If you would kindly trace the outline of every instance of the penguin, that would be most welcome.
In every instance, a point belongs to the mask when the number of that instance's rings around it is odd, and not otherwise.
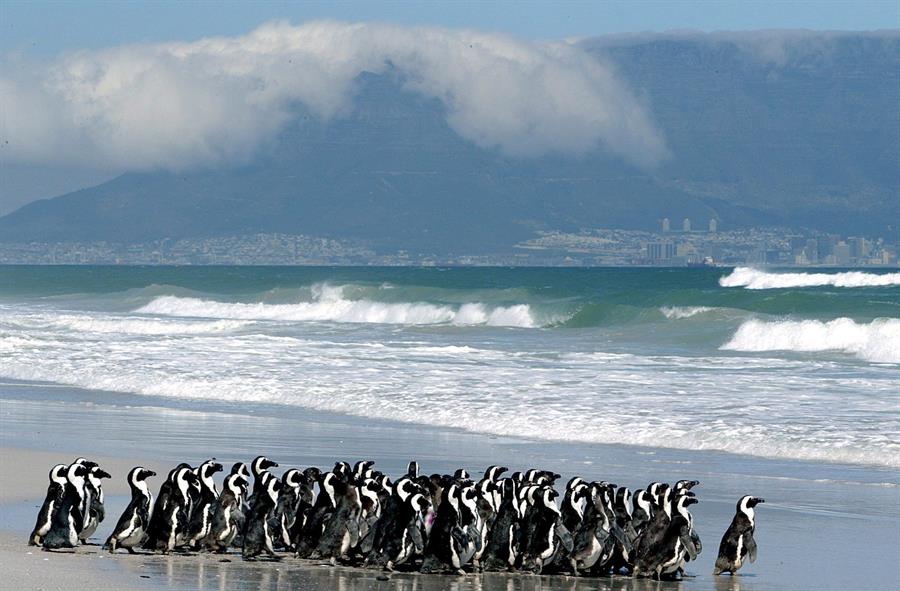
[[[194,471],[199,487],[199,495],[192,505],[190,513],[190,521],[187,528],[186,541],[193,549],[199,549],[202,542],[210,533],[212,525],[213,514],[217,506],[218,492],[212,475],[223,470],[223,465],[212,459],[203,463]]]
[[[390,555],[385,568],[391,571],[411,560],[413,556],[424,553],[425,544],[422,534],[422,526],[421,521],[429,510],[430,504],[423,494],[416,493],[407,498],[404,504],[406,509],[403,513],[406,519],[400,519],[399,523],[406,524],[395,541],[396,552]]]
[[[104,503],[105,499],[102,487],[102,479],[111,478],[111,475],[103,470],[98,466],[94,466],[89,469],[86,481],[85,488],[88,494],[87,522],[85,526],[79,533],[79,538],[83,544],[87,544],[87,540],[95,533],[99,525],[105,518],[105,507]]]
[[[235,522],[237,529],[237,533],[232,542],[235,546],[241,546],[244,527],[244,518],[245,512],[249,511],[249,497],[248,490],[251,480],[252,474],[247,464],[241,462],[237,462],[231,468],[230,475],[238,475],[242,477],[244,490],[243,494],[240,498],[240,504],[231,515]]]
[[[79,533],[83,530],[88,527],[90,518],[90,509],[92,502],[92,494],[93,490],[90,486],[86,475],[84,486],[78,491],[81,496],[80,511],[82,518],[82,522],[76,526]],[[97,463],[78,456],[73,462],[73,464],[83,465],[87,469],[89,473],[91,469],[99,466]]]
[[[249,483],[249,472],[234,471],[225,478],[222,491],[216,501],[210,529],[204,541],[204,545],[212,552],[225,553],[235,540],[244,523],[242,507]]]
[[[197,481],[197,477],[188,465],[183,464],[171,471],[167,480],[161,488],[152,514],[149,534],[143,545],[144,549],[155,550],[161,550],[165,555],[184,543],[184,536],[189,522],[190,498],[190,489]]]
[[[582,522],[587,505],[587,496],[583,493],[589,487],[582,478],[576,476],[568,481],[561,506],[561,512],[563,523],[570,532],[577,532]]]
[[[518,546],[520,519],[520,515],[516,489],[517,485],[516,481],[510,478],[505,478],[500,481],[501,495],[501,501],[492,527],[488,535],[487,547],[482,555],[481,562],[483,570],[492,571],[504,571],[514,569],[519,555]]]
[[[561,516],[560,511],[556,504],[557,492],[550,486],[542,486],[535,496],[536,501],[525,522],[523,532],[522,569],[540,575],[545,564],[551,563],[559,550],[561,542],[557,532],[557,526]]]
[[[653,496],[655,490],[655,508],[653,518],[644,528],[635,542],[635,550],[634,561],[638,561],[649,552],[650,548],[659,542],[665,534],[672,516],[672,488],[665,484],[653,483],[651,486],[652,490],[649,494]]]
[[[243,538],[242,555],[243,560],[255,560],[262,552],[266,552],[271,560],[277,560],[274,550],[272,535],[268,525],[269,515],[276,505],[281,486],[281,482],[270,473],[256,495],[254,503],[249,513],[246,517],[246,524]]]
[[[648,523],[652,520],[654,514],[653,507],[653,502],[649,493],[645,490],[639,490],[633,496],[633,506],[631,524],[634,530],[639,537]]]
[[[687,557],[696,558],[697,553],[690,534],[694,523],[687,507],[698,502],[695,496],[682,495],[671,501],[671,517],[663,534],[657,539],[641,554],[637,557],[634,567],[634,576],[654,577],[658,580],[662,580],[664,576],[671,579],[683,566]]]
[[[346,560],[349,551],[359,543],[359,520],[362,508],[358,487],[355,484],[338,479],[334,479],[331,494],[335,506],[324,526],[315,551],[311,557],[316,558],[329,558],[332,565],[336,565],[338,560]]]
[[[592,483],[586,489],[582,489],[576,502],[586,498],[589,502],[586,507],[582,523],[574,538],[574,547],[571,556],[572,567],[576,574],[579,570],[587,570],[594,574],[603,573],[608,562],[612,558],[616,541],[614,533],[614,516],[607,510],[606,497],[610,486],[606,483]]]
[[[757,559],[757,545],[754,537],[755,527],[755,508],[758,504],[766,502],[762,499],[748,495],[741,498],[737,503],[735,516],[721,540],[713,574],[717,576],[725,572],[734,575],[744,564],[747,559],[752,563]]]
[[[35,546],[42,545],[43,537],[50,531],[55,513],[59,508],[64,496],[67,481],[66,476],[67,465],[58,464],[51,469],[48,476],[50,481],[44,501],[39,511],[35,526],[30,535],[28,541],[28,546]]]
[[[131,492],[131,500],[119,519],[112,533],[106,541],[105,547],[111,553],[115,553],[116,549],[120,547],[124,548],[130,553],[134,554],[134,547],[142,543],[147,534],[150,521],[152,502],[152,495],[145,479],[157,475],[153,471],[140,467],[135,467],[129,472],[127,479]]]
[[[465,549],[468,545],[468,537],[461,527],[460,502],[461,486],[455,482],[446,488],[432,530],[425,547],[425,555],[422,561],[421,573],[433,573],[449,571],[461,574],[466,573],[462,569],[465,564],[465,557],[460,555],[460,551]]]
[[[247,500],[247,504],[251,507],[254,505],[255,497],[258,493],[262,491],[264,482],[264,476],[269,473],[267,469],[274,467],[278,467],[278,464],[264,456],[258,456],[251,462],[250,469],[254,478],[253,487],[253,492]]]
[[[276,505],[271,514],[269,526],[272,533],[275,548],[291,548],[290,532],[297,517],[297,509],[301,502],[300,493],[301,487],[307,477],[298,469],[288,469],[282,476],[281,480],[282,484]]]
[[[365,543],[370,548],[364,564],[368,568],[384,568],[391,570],[397,565],[406,561],[410,556],[404,556],[404,548],[407,541],[419,547],[418,552],[422,551],[423,542],[420,530],[416,527],[417,532],[413,532],[411,528],[418,525],[416,511],[427,511],[430,505],[427,501],[424,489],[408,476],[399,478],[393,485],[385,480],[381,481],[383,496],[380,503],[381,517],[372,525],[372,531]],[[418,495],[421,500],[414,498]]]
[[[89,470],[85,465],[74,463],[67,467],[65,491],[58,508],[53,515],[50,529],[42,538],[41,543],[44,550],[52,550],[62,548],[74,548],[79,542],[78,534],[80,526],[84,522],[83,511],[84,490],[86,478]]]

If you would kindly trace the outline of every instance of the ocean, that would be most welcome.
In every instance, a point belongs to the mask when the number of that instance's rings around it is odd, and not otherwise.
[[[848,271],[806,272],[741,268],[683,269],[183,267],[18,267],[0,267],[0,379],[50,382],[101,391],[139,394],[160,405],[173,404],[202,411],[210,403],[248,411],[259,405],[326,411],[532,439],[720,451],[766,457],[900,468],[900,272]]]

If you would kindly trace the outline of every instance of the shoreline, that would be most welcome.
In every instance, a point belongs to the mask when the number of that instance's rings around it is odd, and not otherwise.
[[[105,566],[97,575],[99,588],[197,588],[227,581],[227,589],[279,588],[287,583],[298,588],[447,588],[452,581],[457,588],[507,589],[507,584],[552,588],[589,588],[644,589],[645,582],[624,577],[580,579],[499,574],[452,577],[392,575],[389,581],[378,581],[377,572],[341,567],[330,569],[290,558],[276,564],[244,564],[237,555],[222,564],[207,556],[96,557],[88,547],[58,559],[56,553],[21,563],[17,558],[32,550],[24,543],[46,489],[47,470],[56,462],[68,462],[80,454],[98,460],[114,477],[105,483],[108,517],[96,534],[104,540],[127,500],[124,471],[141,463],[162,475],[182,459],[195,465],[211,455],[226,463],[264,453],[280,463],[277,474],[288,467],[314,465],[330,467],[335,460],[375,459],[376,467],[393,476],[404,472],[407,460],[417,458],[425,472],[445,472],[463,466],[477,473],[490,463],[502,463],[516,470],[539,465],[568,476],[578,473],[592,479],[604,478],[636,489],[654,479],[671,481],[692,475],[702,482],[696,491],[702,503],[694,507],[695,520],[706,549],[686,570],[695,577],[659,587],[695,591],[731,589],[841,589],[860,585],[861,575],[867,588],[897,588],[900,578],[878,567],[900,550],[900,471],[862,466],[824,465],[798,461],[777,461],[730,454],[514,439],[324,413],[294,412],[271,413],[253,406],[244,416],[217,406],[204,410],[153,405],[145,396],[119,395],[44,384],[12,385],[3,382],[0,391],[0,568],[23,576],[45,557],[65,566],[60,573],[82,572],[93,582],[94,562]],[[737,497],[752,492],[768,500],[758,513],[759,560],[734,578],[710,576],[719,538],[730,521]],[[836,544],[833,554],[817,552],[812,547],[821,540],[878,540],[877,546],[848,543]],[[160,483],[159,476],[151,484],[154,495]]]

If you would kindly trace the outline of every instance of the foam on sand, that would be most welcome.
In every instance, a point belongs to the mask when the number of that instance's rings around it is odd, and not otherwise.
[[[886,273],[880,274],[855,271],[835,273],[771,273],[749,267],[736,267],[730,274],[719,279],[719,284],[723,287],[742,287],[752,290],[804,287],[826,286],[843,287],[875,287],[896,286],[900,285],[900,273]]]
[[[876,319],[869,323],[858,323],[847,317],[825,322],[814,320],[792,321],[786,320],[768,322],[756,319],[747,320],[738,329],[730,341],[720,347],[725,350],[755,352],[785,350],[789,351],[810,352],[835,350],[852,354],[866,361],[888,363],[900,363],[900,319]]]

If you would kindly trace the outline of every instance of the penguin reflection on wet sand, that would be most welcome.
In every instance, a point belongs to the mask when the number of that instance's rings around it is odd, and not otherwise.
[[[747,558],[752,564],[757,558],[757,545],[754,538],[755,526],[755,512],[754,508],[757,504],[764,503],[763,499],[747,495],[739,500],[736,507],[736,513],[729,527],[724,534],[720,544],[718,555],[713,574],[718,575],[727,572],[733,575],[744,565]]]

